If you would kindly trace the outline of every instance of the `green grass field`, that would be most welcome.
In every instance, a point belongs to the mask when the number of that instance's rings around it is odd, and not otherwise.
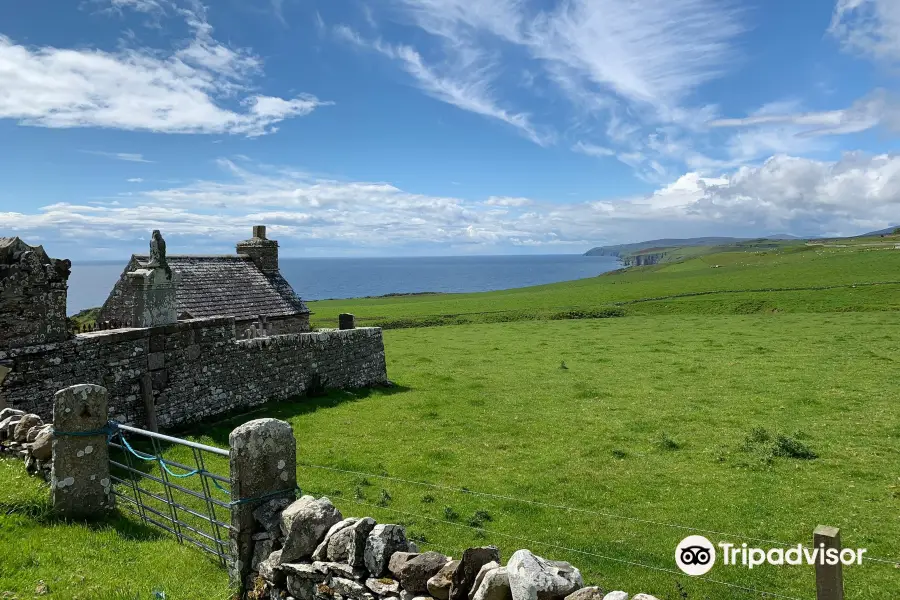
[[[230,596],[226,574],[219,565],[191,547],[181,545],[161,530],[144,526],[136,520],[125,516],[102,523],[88,524],[56,520],[50,513],[48,485],[27,475],[20,460],[0,459],[0,598],[7,600],[43,597],[65,599],[153,600],[179,598],[203,600],[227,600]]]
[[[273,408],[261,413],[289,420],[295,428],[301,462],[373,474],[360,476],[307,467],[300,468],[301,488],[331,497],[346,514],[402,522],[429,542],[423,546],[457,556],[466,546],[492,542],[501,547],[504,557],[521,547],[581,566],[590,581],[608,587],[650,591],[661,598],[680,599],[676,580],[691,598],[758,598],[711,584],[560,549],[565,548],[670,569],[674,547],[687,534],[684,530],[628,520],[576,513],[409,484],[374,476],[382,475],[603,512],[632,518],[798,543],[808,542],[817,523],[841,526],[845,546],[866,547],[873,556],[900,557],[899,419],[896,407],[892,364],[900,359],[900,314],[879,313],[820,315],[669,316],[412,329],[386,332],[390,375],[401,387],[390,393],[345,394]],[[812,571],[807,567],[764,568],[751,571],[721,568],[710,575],[723,581],[800,598],[813,598]],[[846,571],[848,598],[889,598],[888,590],[900,590],[897,570],[890,565],[868,563]],[[760,431],[787,436],[788,456],[779,456],[779,446],[759,440]],[[216,429],[206,441],[221,443],[231,424]],[[805,448],[819,456],[814,459],[794,458]],[[744,539],[709,535],[714,542]],[[467,526],[480,521],[487,535]]]
[[[733,535],[705,534],[713,541],[745,542],[745,536],[808,544],[816,524],[841,526],[844,546],[867,548],[870,556],[900,560],[900,413],[896,405],[896,364],[900,359],[900,283],[900,270],[900,251],[864,246],[846,248],[792,245],[770,253],[714,252],[688,260],[561,284],[491,293],[318,302],[312,306],[320,325],[344,311],[356,313],[359,321],[407,327],[384,332],[389,374],[395,389],[342,392],[275,405],[231,421],[205,426],[195,439],[224,447],[231,427],[245,420],[269,415],[291,421],[298,441],[299,480],[304,492],[329,495],[345,514],[405,524],[422,547],[457,555],[467,546],[491,543],[500,546],[504,560],[519,547],[579,565],[589,582],[607,588],[649,592],[664,600],[760,598],[761,594],[640,566],[674,570],[674,546],[694,527]],[[107,545],[110,571],[128,569],[131,596],[159,587],[171,598],[219,598],[226,592],[224,574],[199,552],[162,536],[123,538],[121,523],[103,531],[51,522],[15,507],[36,505],[46,491],[11,468],[0,468],[0,496],[8,514],[0,516],[3,540],[33,539],[31,557],[0,563],[0,588],[28,598],[40,578],[57,590],[79,590],[67,581],[75,567],[54,568],[50,544],[74,555]],[[718,581],[806,600],[816,597],[811,567],[739,569],[718,566],[708,575]],[[847,599],[894,599],[900,592],[900,571],[891,564],[869,562],[845,569]],[[94,589],[113,590],[116,579],[97,574]],[[607,314],[611,307],[622,310],[618,318],[564,318]],[[592,512],[568,511],[526,501],[577,508]],[[426,324],[468,322],[472,324],[434,328]],[[209,468],[226,473],[227,466],[214,462]],[[716,293],[651,300],[696,292]]]

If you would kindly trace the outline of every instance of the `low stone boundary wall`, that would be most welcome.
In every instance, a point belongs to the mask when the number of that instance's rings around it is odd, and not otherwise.
[[[591,600],[658,600],[647,594],[630,595],[621,591],[606,592],[598,586],[585,586],[580,570],[566,562],[545,559],[525,549],[515,551],[503,567],[499,548],[492,546],[468,548],[457,560],[433,550],[421,553],[415,544],[407,539],[404,527],[394,524],[377,524],[373,518],[344,517],[327,497],[317,498],[307,495],[295,501],[273,500],[255,509],[256,529],[251,570],[245,582],[246,597],[253,600],[294,598],[305,600]]]
[[[6,406],[49,418],[55,391],[84,381],[104,386],[110,393],[110,416],[119,422],[141,427],[172,427],[272,401],[284,400],[318,387],[343,389],[388,383],[381,328],[365,328],[282,335],[244,340],[236,337],[234,317],[187,320],[161,327],[100,331],[77,335],[72,340],[0,350],[0,367],[9,370],[0,383],[0,408]]]
[[[52,445],[52,425],[44,422],[38,415],[27,415],[21,410],[7,408],[0,410],[0,456],[6,455],[24,460],[26,469],[30,474],[37,475],[46,480],[50,480]]]

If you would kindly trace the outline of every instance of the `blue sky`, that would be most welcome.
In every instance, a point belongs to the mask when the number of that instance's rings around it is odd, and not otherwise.
[[[162,229],[172,252],[229,252],[256,222],[267,224],[286,256],[411,255],[582,252],[595,245],[694,235],[848,235],[896,224],[900,197],[898,70],[900,63],[900,3],[890,0],[385,0],[221,0],[207,5],[187,0],[40,0],[0,5],[0,235],[18,235],[62,258],[117,258],[146,248],[151,229]]]

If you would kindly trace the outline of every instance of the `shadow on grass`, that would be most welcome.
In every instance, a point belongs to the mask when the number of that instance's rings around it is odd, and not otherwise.
[[[96,532],[111,529],[115,531],[121,539],[132,541],[152,541],[167,537],[164,531],[138,522],[116,511],[106,517],[84,520],[62,518],[54,514],[49,498],[49,488],[45,500],[34,498],[18,502],[0,502],[0,513],[10,516],[19,516],[27,519],[42,527],[59,526],[82,526]]]
[[[333,390],[300,396],[287,400],[269,402],[249,411],[243,410],[224,417],[218,417],[214,422],[196,423],[179,430],[179,435],[201,435],[211,438],[216,445],[227,447],[229,434],[236,427],[248,421],[263,418],[274,418],[288,421],[292,418],[315,412],[322,409],[333,408],[345,403],[361,401],[374,395],[389,396],[411,391],[411,388],[394,384],[390,386],[359,388],[352,390]]]

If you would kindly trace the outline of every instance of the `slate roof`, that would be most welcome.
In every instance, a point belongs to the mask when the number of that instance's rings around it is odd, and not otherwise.
[[[180,275],[176,289],[176,311],[178,315],[189,313],[192,318],[203,318],[217,316],[233,316],[239,320],[254,318],[260,315],[273,317],[309,313],[308,309],[289,284],[279,273],[265,275],[247,255],[210,256],[206,255],[167,255],[168,266]],[[132,259],[145,264],[149,260],[149,255],[135,255]]]

